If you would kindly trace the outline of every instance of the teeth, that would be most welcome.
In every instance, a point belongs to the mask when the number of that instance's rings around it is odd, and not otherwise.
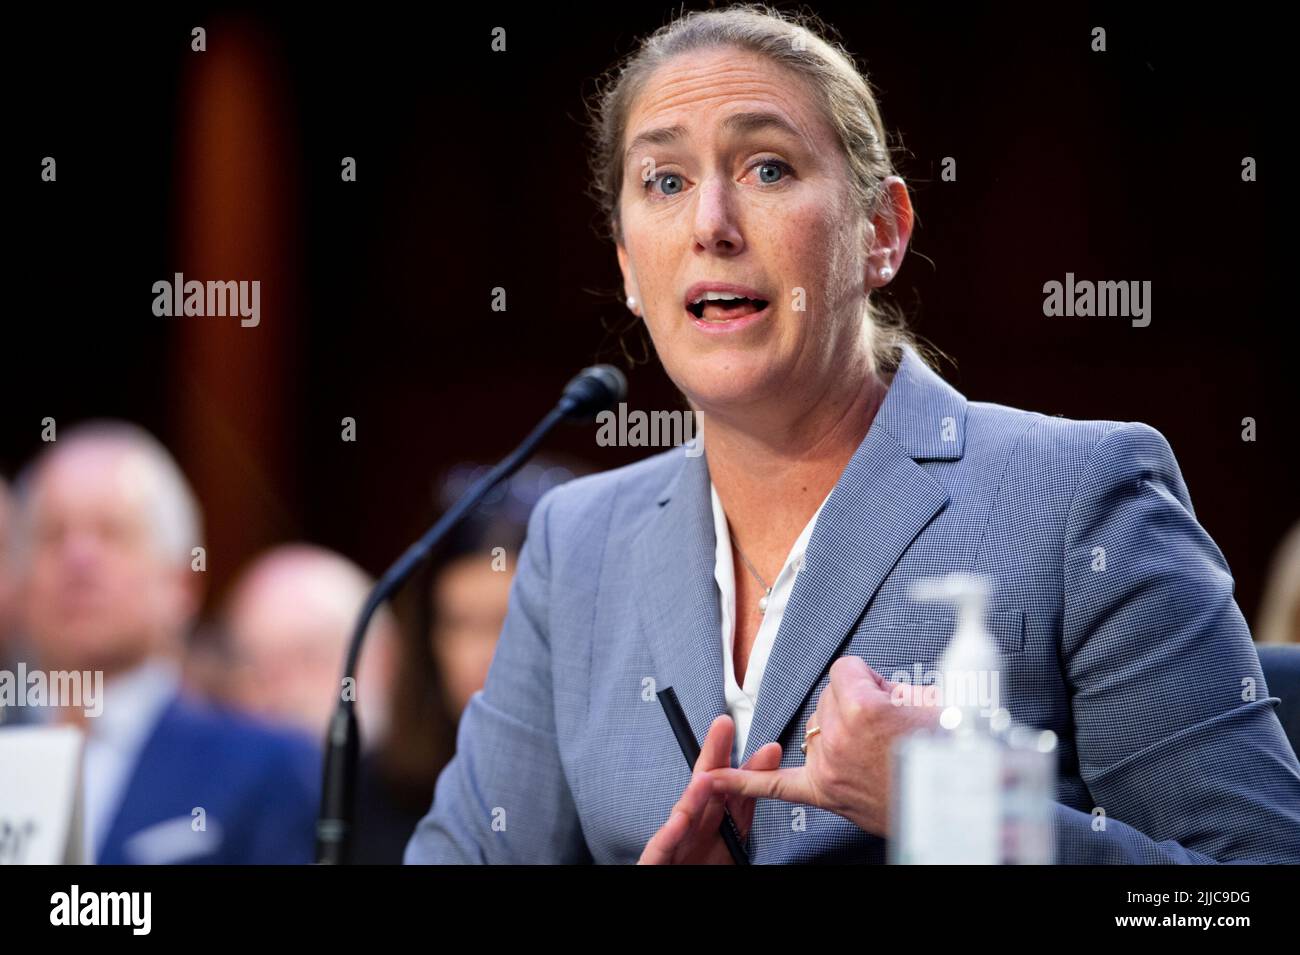
[[[742,300],[749,297],[718,291],[707,291],[701,296],[692,301],[691,304],[696,305],[705,301],[729,301]]]

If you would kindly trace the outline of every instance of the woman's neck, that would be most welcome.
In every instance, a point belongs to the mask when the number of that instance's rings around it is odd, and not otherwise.
[[[802,409],[787,407],[781,417],[749,420],[706,415],[704,422],[704,447],[710,473],[734,536],[751,560],[759,560],[751,550],[767,557],[762,563],[779,565],[790,546],[829,493],[865,437],[890,385],[869,362],[866,373],[846,377],[812,398]]]

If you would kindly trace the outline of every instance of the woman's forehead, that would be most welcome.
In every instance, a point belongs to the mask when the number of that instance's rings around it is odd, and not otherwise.
[[[631,107],[625,138],[630,146],[648,131],[676,128],[687,136],[724,125],[727,119],[737,113],[770,113],[782,120],[813,147],[824,146],[833,133],[808,85],[800,75],[760,54],[733,48],[718,48],[680,53],[664,63],[651,74]]]

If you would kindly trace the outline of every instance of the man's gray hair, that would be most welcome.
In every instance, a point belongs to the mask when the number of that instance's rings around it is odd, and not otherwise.
[[[131,453],[147,466],[157,481],[156,492],[149,497],[148,511],[157,544],[164,555],[180,563],[190,563],[193,548],[202,544],[202,512],[188,480],[167,448],[143,427],[127,421],[112,419],[97,419],[80,423],[69,428],[25,466],[15,481],[16,514],[15,529],[16,557],[23,560],[31,515],[32,496],[41,472],[50,461],[62,452],[81,445],[102,445],[115,446]]]

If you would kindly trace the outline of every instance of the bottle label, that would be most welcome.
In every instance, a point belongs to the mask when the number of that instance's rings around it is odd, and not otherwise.
[[[902,796],[896,831],[897,861],[904,864],[998,864],[1001,860],[1002,838],[1000,789],[1001,771],[998,747],[991,741],[977,737],[964,740],[920,735],[908,741],[900,753],[898,782]]]

